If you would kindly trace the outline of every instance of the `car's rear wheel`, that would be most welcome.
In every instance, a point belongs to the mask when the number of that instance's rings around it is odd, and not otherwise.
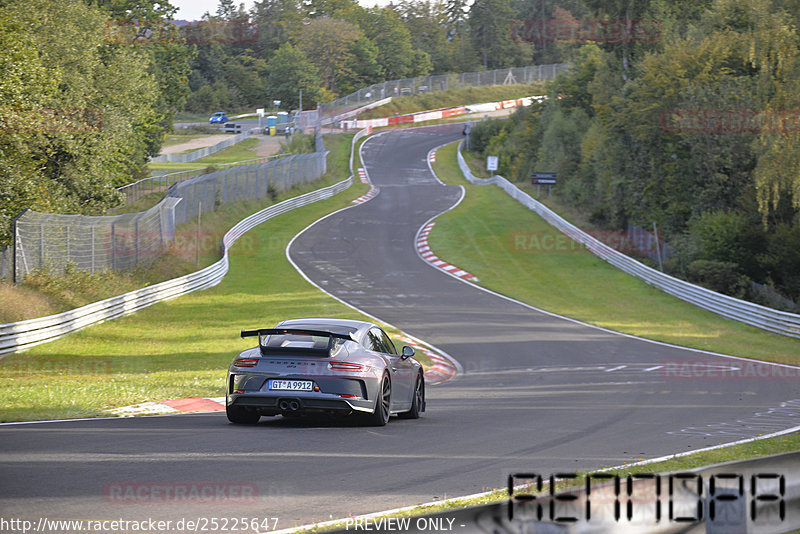
[[[378,395],[374,412],[366,417],[367,424],[374,426],[384,426],[388,422],[390,414],[391,396],[391,382],[388,375],[384,375],[379,388]]]
[[[229,421],[238,424],[248,424],[250,425],[255,424],[260,420],[260,416],[257,412],[240,407],[227,405],[226,408],[226,414]]]
[[[412,401],[412,405],[409,411],[401,413],[400,417],[408,419],[415,419],[419,418],[422,411],[424,411],[425,403],[425,389],[423,376],[420,372],[417,377],[415,384]]]

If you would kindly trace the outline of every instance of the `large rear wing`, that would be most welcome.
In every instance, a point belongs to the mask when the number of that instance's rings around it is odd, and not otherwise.
[[[320,356],[329,356],[335,344],[335,339],[340,339],[348,341],[358,341],[350,332],[346,334],[337,332],[300,328],[268,328],[252,330],[241,330],[241,338],[258,336],[261,355],[297,355]],[[283,336],[305,336],[324,337],[328,339],[324,345],[317,342],[310,346],[306,345],[294,346],[290,344],[278,346],[268,344],[265,338],[269,336]]]

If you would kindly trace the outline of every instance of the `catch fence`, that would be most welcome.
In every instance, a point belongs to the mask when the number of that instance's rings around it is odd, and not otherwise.
[[[331,124],[349,116],[348,112],[374,102],[391,97],[397,97],[471,87],[530,83],[554,79],[559,73],[566,72],[571,64],[570,63],[539,65],[455,74],[447,74],[388,81],[371,85],[331,102],[320,104],[318,109],[301,113],[297,120],[301,129],[317,128]]]
[[[174,238],[176,226],[198,219],[198,215],[216,210],[222,203],[273,196],[297,185],[318,179],[326,172],[326,151],[310,154],[300,154],[255,165],[232,166],[227,169],[198,176],[170,186],[166,196],[155,206],[143,212],[110,216],[63,215],[26,210],[17,218],[14,229],[14,251],[11,274],[17,283],[34,270],[44,268],[61,273],[69,267],[92,272],[109,269],[128,271],[148,265],[167,250]]]
[[[235,166],[263,164],[272,160],[291,156],[293,154],[285,153],[281,153],[256,159],[224,164],[215,164],[202,169],[195,169],[147,177],[121,187],[116,189],[125,196],[125,205],[134,202],[144,196],[156,192],[166,193],[169,188],[173,185],[211,172]]]

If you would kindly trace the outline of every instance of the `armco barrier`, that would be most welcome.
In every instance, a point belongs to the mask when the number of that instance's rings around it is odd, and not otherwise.
[[[676,297],[729,319],[739,321],[769,331],[800,339],[800,315],[780,311],[738,299],[709,290],[663,273],[647,266],[610,247],[571,224],[501,176],[497,176],[487,179],[476,178],[471,172],[462,155],[460,143],[458,153],[458,163],[466,179],[474,184],[495,184],[502,188],[505,192],[541,217],[547,222],[577,242],[582,244],[591,252],[618,268]]]
[[[530,106],[534,102],[541,102],[547,96],[532,96],[522,98],[502,101],[479,103],[462,106],[417,112],[398,116],[359,120],[347,120],[341,121],[341,126],[345,128],[356,128],[381,127],[424,122],[473,113],[486,113],[499,110]]]
[[[352,183],[352,177],[331,186],[280,202],[246,218],[229,230],[223,237],[223,257],[212,265],[193,273],[55,315],[18,322],[0,325],[0,354],[6,354],[26,349],[52,340],[90,325],[130,314],[144,307],[218,284],[228,271],[228,251],[238,238],[254,227],[276,216],[302,206],[326,199],[348,188]]]
[[[223,257],[212,265],[196,272],[65,312],[45,317],[0,325],[0,355],[21,351],[39,344],[54,340],[62,336],[90,325],[127,315],[147,306],[196,291],[217,285],[228,271],[228,251],[237,239],[256,226],[276,216],[306,205],[329,198],[347,189],[353,184],[352,167],[353,156],[351,147],[350,177],[334,185],[298,196],[268,207],[240,221],[223,236]],[[371,133],[371,129],[365,129],[354,136],[352,147],[361,138]],[[317,150],[324,151],[321,136],[317,136]]]
[[[151,159],[150,162],[156,162],[185,163],[192,162],[218,152],[224,149],[234,145],[248,138],[254,131],[259,131],[256,129],[237,134],[232,137],[214,145],[183,154],[163,154]]]

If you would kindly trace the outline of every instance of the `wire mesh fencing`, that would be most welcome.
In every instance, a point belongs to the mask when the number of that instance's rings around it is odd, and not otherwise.
[[[12,275],[12,268],[13,264],[12,262],[13,252],[10,246],[4,246],[0,248],[0,280],[10,278]]]
[[[191,169],[193,170],[180,171],[166,174],[150,176],[116,189],[125,196],[125,203],[128,204],[136,201],[144,196],[155,192],[165,194],[172,185],[209,173],[207,169]],[[261,164],[276,159],[290,156],[291,154],[282,153],[246,161],[224,164],[217,164],[212,167],[219,169],[235,166]]]
[[[255,129],[243,133],[237,134],[230,138],[208,147],[204,147],[187,153],[179,154],[164,154],[151,158],[150,162],[189,163],[216,153],[224,149],[234,145],[249,138],[253,131],[259,131]]]
[[[537,65],[466,73],[437,75],[389,81],[371,85],[344,97],[331,102],[320,104],[317,110],[301,113],[298,122],[302,129],[315,128],[330,124],[338,120],[349,111],[388,97],[398,97],[424,93],[480,86],[520,84],[554,79],[559,73],[566,72],[571,64],[557,64]]]
[[[326,151],[310,154],[301,154],[254,165],[233,166],[223,170],[194,177],[170,186],[166,196],[155,206],[143,212],[110,216],[92,216],[43,213],[27,210],[17,218],[14,230],[14,252],[11,270],[14,280],[19,282],[35,269],[45,268],[58,273],[71,268],[94,272],[109,269],[128,271],[148,265],[165,252],[175,237],[176,227],[196,219],[199,214],[213,211],[225,203],[268,196],[272,197],[295,186],[318,179],[326,172]]]

